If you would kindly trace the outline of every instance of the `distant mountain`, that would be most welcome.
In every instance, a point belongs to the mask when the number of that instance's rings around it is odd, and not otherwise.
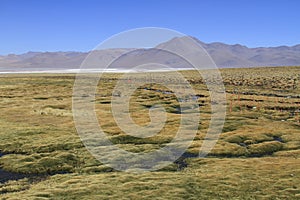
[[[230,45],[218,42],[210,43],[208,44],[200,41],[196,38],[192,38],[195,40],[205,49],[212,58],[218,67],[246,67],[269,66],[300,66],[300,45],[290,46],[269,47],[249,48],[240,44]],[[174,46],[174,48],[182,43],[182,38],[175,38],[161,45],[169,44]]]
[[[218,67],[245,67],[268,66],[295,66],[300,65],[300,45],[290,46],[249,48],[240,44],[230,45],[218,42],[212,43],[204,43],[195,38],[192,38],[195,40],[206,50],[215,62]],[[84,60],[88,54],[88,52],[30,52],[18,55],[12,54],[4,56],[0,56],[0,71],[13,71],[36,70],[77,69]],[[111,59],[121,56],[120,61],[113,63],[112,67],[125,69],[144,62],[150,62],[154,60],[173,67],[184,68],[189,68],[188,64],[173,56],[154,49],[129,49],[122,48],[118,49],[110,49],[93,51],[91,58],[92,62],[88,63],[93,68],[106,66]],[[185,37],[174,38],[164,43],[158,45],[157,48],[162,48],[169,47],[166,49],[182,48],[185,43]],[[185,45],[185,52],[191,56],[199,56],[197,55],[193,55],[193,48],[188,49]]]

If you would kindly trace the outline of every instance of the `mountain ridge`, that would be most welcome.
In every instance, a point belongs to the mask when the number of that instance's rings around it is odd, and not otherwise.
[[[190,37],[193,39],[207,51],[207,52],[212,58],[218,67],[222,68],[233,67],[247,67],[270,66],[295,66],[300,65],[300,44],[289,46],[282,45],[275,47],[260,47],[250,48],[244,45],[238,44],[227,44],[220,42],[205,43],[194,37]],[[30,69],[78,69],[86,57],[90,52],[65,51],[47,52],[37,52],[29,51],[29,52],[17,55],[17,54],[0,55],[0,71],[14,71]],[[98,63],[106,63],[113,58],[116,58],[123,54],[132,50],[136,50],[139,51],[139,49],[119,48],[98,50],[93,51],[97,54]],[[184,37],[178,38],[175,37],[168,41],[162,43],[156,46],[157,47],[164,45],[168,45],[173,48],[180,47],[184,41]],[[176,63],[177,61],[173,59],[171,63],[175,64],[175,67],[179,67],[180,63]],[[162,58],[156,58],[159,60],[164,59]],[[168,56],[164,58],[168,60]],[[130,67],[129,65],[124,67]]]

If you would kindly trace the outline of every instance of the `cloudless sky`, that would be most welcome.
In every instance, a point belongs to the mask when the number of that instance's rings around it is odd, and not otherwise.
[[[14,53],[18,54],[30,51],[90,51],[102,41],[113,35],[125,30],[142,27],[161,27],[173,29],[188,35],[194,36],[204,42],[222,42],[230,44],[242,44],[249,47],[290,45],[300,44],[300,1],[296,0],[118,0],[12,0],[0,0],[0,55]]]

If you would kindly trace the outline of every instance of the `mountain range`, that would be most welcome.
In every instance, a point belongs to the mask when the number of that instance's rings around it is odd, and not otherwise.
[[[192,38],[195,40],[205,49],[212,58],[218,67],[222,68],[233,67],[247,67],[270,66],[300,66],[300,45],[290,46],[266,47],[249,48],[240,44],[230,45],[219,42],[207,43],[202,42],[195,38]],[[11,71],[42,70],[78,69],[88,54],[90,52],[63,52],[30,52],[18,55],[12,54],[0,56],[0,72]],[[146,62],[150,58],[155,58],[155,60],[163,60],[166,65],[172,63],[173,67],[187,68],[186,64],[181,62],[177,59],[172,58],[172,56],[162,54],[158,55],[157,52],[144,49],[133,49],[119,48],[117,49],[106,49],[93,51],[93,53],[97,58],[97,63],[107,64],[112,58],[116,58],[125,53],[134,51],[136,53],[131,53],[127,58],[128,61],[134,56],[140,56],[139,60]],[[185,37],[180,37],[178,38],[174,38],[164,43],[158,45],[157,47],[166,46],[173,48],[177,48],[181,46],[184,41]],[[123,61],[122,66],[114,66],[117,68],[119,67],[126,68],[135,63],[126,62],[126,58]]]

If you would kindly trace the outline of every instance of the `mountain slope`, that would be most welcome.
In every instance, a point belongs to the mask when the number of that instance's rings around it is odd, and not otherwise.
[[[215,62],[218,67],[244,67],[267,66],[293,66],[300,65],[300,45],[290,46],[249,48],[240,44],[230,45],[218,42],[210,43],[204,43],[195,38],[192,38],[205,49]],[[5,56],[0,56],[0,71],[12,71],[35,70],[68,69],[78,69],[88,54],[87,52],[29,52],[21,55],[12,54]],[[173,56],[165,54],[159,55],[158,51],[143,49],[135,49],[136,52],[123,56],[122,63],[116,62],[114,67],[129,68],[136,64],[153,60],[158,61],[164,64],[182,68],[189,67],[183,62]],[[95,58],[93,66],[104,67],[112,59],[116,58],[127,52],[134,50],[132,49],[119,48],[121,49],[110,49],[93,51],[93,58]],[[166,42],[159,44],[156,48],[160,48],[168,46],[168,48],[180,48],[184,46],[186,52],[193,56],[193,49],[187,49],[184,43],[184,37],[179,38],[174,38]],[[138,61],[130,62],[136,59]]]
[[[215,62],[218,67],[244,67],[267,66],[291,66],[300,65],[300,45],[296,45],[291,47],[286,46],[274,47],[269,47],[249,48],[240,44],[230,45],[218,42],[212,43],[207,44],[200,41],[196,38],[192,38],[196,41],[205,49]],[[175,47],[176,45],[181,43],[180,38],[175,38],[163,44],[165,45],[169,43]]]

